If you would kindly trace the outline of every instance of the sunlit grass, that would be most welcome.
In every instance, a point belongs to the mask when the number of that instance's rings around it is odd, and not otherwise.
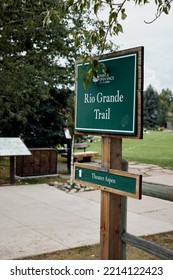
[[[154,164],[158,165],[162,167],[167,167],[173,169],[173,132],[161,131],[149,131],[148,133],[144,134],[144,135],[143,139],[133,139],[123,138],[123,146],[122,150],[123,158],[128,160],[129,161],[134,161],[144,163]],[[101,142],[97,137],[97,141],[93,143],[89,143],[89,145],[88,150],[97,151],[98,151],[101,156]]]

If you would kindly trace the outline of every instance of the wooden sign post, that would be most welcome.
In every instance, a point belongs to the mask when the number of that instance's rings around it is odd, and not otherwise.
[[[88,135],[89,134],[102,136],[102,158],[101,167],[104,169],[111,169],[122,170],[122,137],[137,138],[141,140],[143,136],[142,121],[142,102],[143,80],[143,47],[139,47],[106,55],[100,58],[94,58],[104,64],[107,70],[106,74],[99,72],[97,76],[90,83],[87,89],[83,87],[83,78],[81,72],[87,71],[89,64],[88,62],[83,64],[81,60],[76,62],[76,88],[75,121],[75,130],[76,134]],[[105,260],[112,259],[126,259],[126,254],[125,245],[121,239],[121,235],[126,229],[127,198],[114,192],[110,192],[101,190],[101,215],[100,238],[100,258]]]
[[[126,251],[125,244],[122,242],[120,237],[123,231],[126,231],[126,226],[127,198],[116,194],[107,192],[101,191],[101,205],[100,238],[100,258],[105,260],[116,259],[126,259]],[[120,138],[102,137],[102,167],[106,168],[110,168],[120,170],[122,170],[122,139]]]

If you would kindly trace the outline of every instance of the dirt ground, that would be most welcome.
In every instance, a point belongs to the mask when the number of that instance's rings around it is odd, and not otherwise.
[[[23,259],[32,260],[98,260],[100,259],[99,254],[100,256],[100,248],[99,244],[95,244],[97,245],[85,246],[67,250],[58,251],[46,254],[36,255],[38,256],[31,256]],[[143,237],[143,238],[161,246],[168,249],[173,250],[173,231],[169,232],[155,235],[151,235]],[[141,250],[135,248],[131,246],[127,245],[127,260],[154,260],[159,259]]]

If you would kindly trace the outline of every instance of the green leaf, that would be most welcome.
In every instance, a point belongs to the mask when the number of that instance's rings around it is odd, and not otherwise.
[[[107,69],[105,64],[103,63],[99,63],[99,64],[101,68],[103,73],[106,74],[107,73]]]
[[[112,22],[112,21],[116,21],[117,17],[117,13],[114,11],[115,12],[111,12],[109,18],[109,24],[113,23]]]
[[[89,58],[89,56],[87,55],[85,55],[82,62],[83,65],[86,63]]]
[[[87,78],[89,77],[85,75],[84,77],[83,75],[83,85],[85,89],[89,86],[90,81],[91,80]]]
[[[122,20],[125,20],[127,16],[127,15],[124,10],[123,8],[121,16]]]
[[[100,7],[100,3],[96,3],[94,6],[94,12],[97,16],[98,11]]]
[[[46,27],[50,24],[50,11],[47,11],[47,13],[43,21],[43,26]]]
[[[121,24],[117,23],[117,35],[119,32],[123,33],[123,29]]]
[[[106,33],[103,28],[100,28],[99,33],[101,38],[103,38],[104,37]]]
[[[94,32],[92,32],[91,37],[91,41],[94,46],[97,42],[97,34]]]
[[[67,0],[67,6],[72,6],[74,4],[74,0]]]

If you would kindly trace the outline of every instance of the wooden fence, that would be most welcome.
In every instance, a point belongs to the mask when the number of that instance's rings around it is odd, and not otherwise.
[[[165,248],[159,245],[154,244],[154,243],[135,236],[126,232],[124,232],[121,237],[122,241],[125,243],[135,247],[155,256],[161,259],[166,260],[173,260],[173,251]],[[173,201],[173,187],[164,185],[148,183],[143,182],[142,187],[142,194],[148,196],[157,198],[170,201]]]

